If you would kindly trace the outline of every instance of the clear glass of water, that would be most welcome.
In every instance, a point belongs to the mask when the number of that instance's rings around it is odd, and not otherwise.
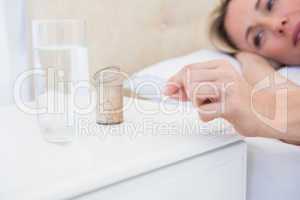
[[[50,142],[61,143],[71,142],[75,134],[75,129],[76,119],[73,108],[74,96],[72,92],[73,84],[79,81],[88,81],[88,55],[86,33],[86,22],[83,20],[34,20],[32,24],[33,59],[34,67],[38,72],[34,79],[35,93],[35,98],[39,112],[37,116],[38,123],[42,133],[46,140]]]

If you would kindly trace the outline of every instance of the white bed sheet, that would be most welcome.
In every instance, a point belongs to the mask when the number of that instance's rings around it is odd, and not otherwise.
[[[247,200],[300,200],[300,147],[283,143],[277,140],[261,138],[246,138],[245,140],[248,145],[248,183]],[[158,101],[162,99],[162,92],[167,79],[186,65],[198,62],[202,62],[215,59],[228,59],[240,72],[239,64],[235,59],[227,55],[214,51],[206,50],[202,50],[183,57],[175,58],[150,66],[142,71],[134,74],[130,80],[131,84],[126,83],[126,87],[136,91],[140,95]],[[280,72],[296,83],[300,84],[300,67],[295,66],[281,69]],[[150,82],[154,84],[146,84],[142,87],[138,87],[142,84]]]

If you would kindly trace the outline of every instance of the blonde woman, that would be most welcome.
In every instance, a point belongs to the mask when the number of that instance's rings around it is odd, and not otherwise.
[[[209,121],[219,117],[224,118],[231,122],[239,133],[245,136],[275,138],[293,144],[300,144],[300,88],[277,73],[276,68],[282,65],[300,65],[300,0],[223,0],[214,13],[214,18],[211,28],[213,39],[220,49],[234,54],[241,63],[243,76],[238,73],[230,63],[221,60],[187,66],[171,78],[165,92],[166,95],[182,100],[191,100],[199,110],[200,116],[203,121]],[[264,80],[270,80],[265,83],[265,89],[255,93],[258,85]],[[276,64],[271,65],[269,61]]]

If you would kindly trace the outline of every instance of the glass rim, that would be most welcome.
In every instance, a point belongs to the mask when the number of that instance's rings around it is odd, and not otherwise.
[[[88,41],[87,40],[87,20],[83,18],[62,18],[60,19],[33,19],[31,22],[32,35],[32,39],[33,47],[41,46],[54,45],[58,45],[59,37],[57,30],[60,30],[64,32],[69,36],[65,38],[60,42],[66,45],[74,45],[87,46]],[[49,30],[52,35],[52,41],[48,36]],[[46,31],[40,31],[44,29]],[[44,34],[44,37],[40,36]],[[42,45],[42,43],[46,43],[44,44]],[[44,38],[44,40],[41,39]]]

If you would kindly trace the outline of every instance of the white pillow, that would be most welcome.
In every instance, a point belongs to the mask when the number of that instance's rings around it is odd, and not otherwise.
[[[152,99],[153,100],[157,100],[161,99],[163,90],[167,80],[173,75],[187,65],[202,62],[218,59],[223,59],[227,60],[236,67],[236,70],[240,73],[241,71],[239,62],[231,56],[216,51],[208,50],[200,50],[200,51],[181,57],[170,59],[150,66],[139,72],[134,74],[130,79],[130,80],[125,83],[125,87],[130,89],[138,94],[143,97]]]
[[[278,71],[281,75],[285,77],[289,80],[293,82],[298,85],[300,85],[300,66],[290,66],[282,68],[279,70]]]
[[[234,58],[226,54],[217,51],[209,50],[201,50],[194,53],[185,56],[174,58],[167,60],[161,62],[150,66],[141,71],[136,73],[125,83],[125,87],[134,91],[141,96],[150,99],[155,100],[159,100],[163,97],[162,93],[164,89],[167,80],[173,75],[187,65],[196,63],[205,62],[212,60],[221,59],[229,61],[241,75],[241,67],[239,62]],[[279,69],[279,73],[286,77],[290,80],[300,85],[300,66],[290,66]]]
[[[233,64],[240,73],[240,65],[237,60],[230,56],[226,54],[215,51],[209,50],[200,50],[200,51],[181,57],[173,58],[148,67],[145,69],[135,74],[137,76],[144,76],[146,75],[155,76],[165,80],[180,70],[185,66],[191,64],[210,61],[210,60],[223,59],[227,60]]]

